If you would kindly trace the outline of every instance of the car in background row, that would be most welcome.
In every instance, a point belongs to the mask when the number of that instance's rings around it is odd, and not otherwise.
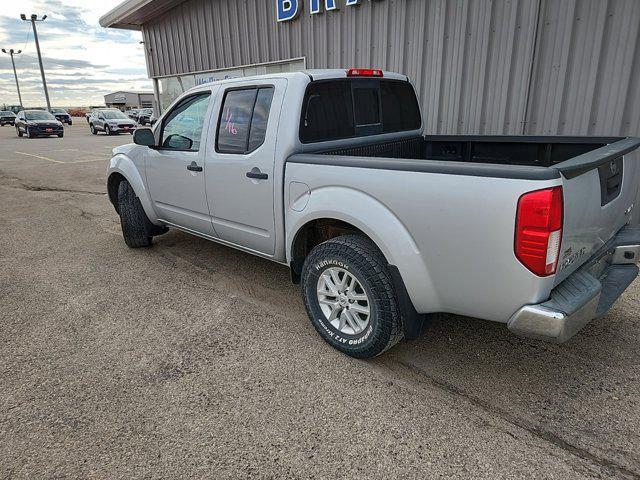
[[[138,109],[130,109],[132,110],[125,111],[125,113],[130,119],[138,121],[137,120],[137,118],[140,110]]]
[[[22,138],[24,134],[29,138],[48,136],[57,136],[61,139],[64,135],[64,129],[63,124],[54,117],[53,114],[43,110],[25,110],[18,113],[15,120],[15,126],[17,135]]]
[[[65,123],[71,126],[72,124],[72,118],[67,111],[61,108],[53,108],[52,107],[51,112],[55,117],[56,119],[62,123]]]
[[[123,132],[133,134],[137,126],[135,122],[127,117],[124,113],[117,109],[101,109],[93,112],[89,119],[89,123],[92,134],[97,135],[98,131],[102,131],[108,135],[123,133]]]
[[[151,118],[153,115],[153,109],[151,108],[144,108],[146,109],[141,109],[138,115],[137,120],[139,124],[145,126],[143,125],[150,124],[151,126]]]
[[[9,125],[15,125],[15,122],[16,116],[13,112],[9,111],[0,111],[0,126]]]

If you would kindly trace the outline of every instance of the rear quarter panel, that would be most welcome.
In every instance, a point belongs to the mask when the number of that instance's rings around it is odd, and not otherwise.
[[[518,198],[525,192],[557,185],[561,180],[522,180],[322,165],[287,163],[285,179],[286,232],[288,256],[295,233],[309,221],[318,218],[334,218],[350,222],[371,237],[385,255],[389,263],[398,267],[414,305],[420,313],[447,312],[504,322],[521,306],[547,300],[554,283],[553,277],[538,278],[519,263],[514,254],[514,229]],[[301,192],[300,188],[289,188],[291,181],[309,185],[308,203],[300,212],[300,199],[292,198],[292,192]]]

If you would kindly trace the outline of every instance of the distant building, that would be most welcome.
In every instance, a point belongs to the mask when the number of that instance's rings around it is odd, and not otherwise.
[[[154,98],[153,92],[143,92],[121,91],[108,94],[104,96],[105,104],[108,108],[117,108],[123,111],[136,108],[153,108]]]

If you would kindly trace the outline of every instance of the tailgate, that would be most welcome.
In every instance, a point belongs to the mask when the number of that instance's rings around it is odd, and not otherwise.
[[[640,139],[634,138],[626,138],[619,141],[561,163],[554,166],[562,173],[564,198],[564,223],[563,236],[556,278],[556,284],[560,283],[584,263],[625,225],[630,222],[637,198],[640,181],[640,160],[638,150]]]

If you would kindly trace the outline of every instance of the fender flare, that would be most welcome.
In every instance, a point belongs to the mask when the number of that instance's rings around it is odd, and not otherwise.
[[[117,199],[113,197],[112,190],[110,187],[114,174],[119,174],[127,180],[132,187],[136,195],[139,199],[144,210],[147,216],[152,223],[156,225],[163,225],[158,221],[158,217],[153,206],[149,192],[143,179],[138,169],[132,160],[124,154],[116,154],[110,161],[107,176],[107,183],[110,200],[117,212]]]
[[[440,303],[436,290],[418,247],[412,236],[402,222],[388,207],[372,196],[362,191],[342,186],[329,186],[313,190],[309,196],[309,200],[305,208],[300,213],[289,208],[287,212],[286,251],[288,264],[292,261],[292,250],[295,239],[299,232],[310,222],[321,219],[333,219],[347,223],[359,229],[371,239],[381,251],[389,264],[405,323],[405,337],[410,339],[418,336],[424,325],[424,316],[417,312],[415,305],[428,305],[426,314],[440,312]],[[336,210],[336,198],[343,205],[349,206],[344,210]]]

